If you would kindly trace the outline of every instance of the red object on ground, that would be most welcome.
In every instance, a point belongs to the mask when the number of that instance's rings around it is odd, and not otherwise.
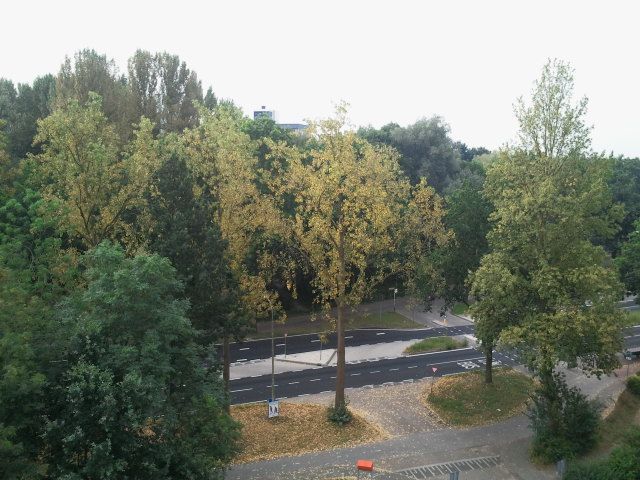
[[[358,460],[356,464],[358,470],[369,471],[373,471],[373,461],[369,460]]]

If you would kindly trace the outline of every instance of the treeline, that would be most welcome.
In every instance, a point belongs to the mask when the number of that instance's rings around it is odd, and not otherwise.
[[[229,342],[244,337],[262,317],[284,317],[292,302],[337,308],[338,362],[335,409],[344,409],[344,316],[347,309],[394,286],[428,303],[436,296],[444,297],[447,305],[474,297],[478,328],[487,356],[503,338],[516,346],[528,342],[534,349],[529,367],[546,376],[558,361],[604,360],[594,366],[598,372],[610,369],[619,334],[611,308],[620,288],[609,258],[616,256],[628,288],[637,290],[639,237],[632,231],[640,213],[638,160],[594,155],[586,143],[567,151],[536,150],[537,132],[524,129],[548,124],[521,120],[523,139],[519,149],[491,152],[452,141],[445,121],[436,116],[405,127],[394,125],[347,131],[346,107],[338,106],[334,118],[312,123],[302,135],[281,129],[269,118],[249,119],[229,100],[219,100],[177,56],[139,51],[129,60],[127,75],[120,74],[112,61],[92,51],[83,51],[63,64],[58,74],[41,77],[28,86],[0,80],[0,363],[0,471],[4,478],[216,478],[238,449],[238,427],[228,415]],[[544,336],[540,328],[560,319],[572,350],[556,351],[557,341]],[[598,327],[589,344],[577,342],[572,326],[591,327],[596,313],[609,319],[608,330]],[[588,300],[598,304],[590,311],[579,308]],[[524,111],[522,119],[535,119],[535,112]],[[222,360],[213,344],[222,344]],[[607,295],[595,295],[604,284]]]

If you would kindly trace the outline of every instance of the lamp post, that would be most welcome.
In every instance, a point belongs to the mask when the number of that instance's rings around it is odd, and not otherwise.
[[[399,289],[392,287],[388,289],[391,291],[393,291],[393,311],[396,312],[396,295]]]
[[[274,329],[274,316],[273,307],[274,306],[270,305],[271,309],[271,337],[272,355],[272,359],[271,386],[271,399],[275,401],[275,352]]]

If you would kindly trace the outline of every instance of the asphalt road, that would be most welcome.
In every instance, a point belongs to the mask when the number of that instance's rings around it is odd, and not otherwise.
[[[431,353],[366,362],[349,363],[346,367],[346,388],[371,387],[393,383],[410,382],[427,377],[447,375],[484,367],[484,355],[473,347],[455,350]],[[280,399],[334,391],[336,366],[317,367],[299,371],[286,372],[275,375],[276,397]],[[232,380],[230,384],[231,403],[235,404],[265,401],[271,396],[271,375],[262,375]],[[640,325],[625,330],[625,346],[630,347],[640,347]],[[503,353],[496,352],[494,356],[496,363],[512,366],[518,363],[516,358]],[[434,373],[433,367],[438,368]]]
[[[473,325],[463,326],[408,330],[368,329],[349,330],[345,334],[345,346],[350,347],[391,342],[401,340],[403,341],[441,336],[447,336],[467,334],[473,334],[474,330]],[[231,354],[231,362],[241,362],[259,359],[271,358],[271,339],[256,340],[234,343],[230,344]],[[318,334],[303,334],[284,337],[275,337],[275,351],[276,355],[284,354],[286,344],[286,354],[291,354],[309,352],[320,348],[320,340]],[[322,349],[331,348],[336,348],[336,335],[333,333],[327,336],[327,342],[322,345]]]
[[[404,382],[411,382],[415,380],[433,376],[433,368],[437,368],[435,375],[439,376],[456,373],[471,369],[480,368],[483,364],[484,355],[471,347],[463,349],[387,359],[383,360],[347,364],[345,384],[347,388],[353,388]],[[335,386],[336,366],[320,367],[299,371],[284,372],[275,376],[276,396],[280,399],[317,393],[333,391]],[[230,386],[231,398],[233,404],[263,401],[270,397],[271,375],[263,375],[232,380]],[[515,361],[497,353],[496,360],[505,364],[514,365]]]

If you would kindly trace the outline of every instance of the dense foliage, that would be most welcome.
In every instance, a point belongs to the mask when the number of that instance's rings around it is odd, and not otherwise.
[[[490,379],[492,351],[501,341],[515,347],[545,385],[534,405],[539,450],[550,458],[584,450],[590,441],[591,406],[550,373],[560,360],[600,375],[614,367],[621,336],[614,306],[622,289],[608,255],[614,255],[628,289],[637,292],[640,267],[637,231],[639,160],[602,158],[589,151],[589,128],[582,122],[587,99],[572,103],[572,70],[560,61],[548,63],[529,103],[517,103],[521,144],[494,152],[452,141],[446,121],[436,116],[405,127],[393,124],[350,131],[345,106],[338,107],[335,117],[313,123],[303,133],[287,131],[270,119],[249,119],[230,101],[218,100],[210,87],[204,95],[199,76],[174,54],[136,51],[123,74],[112,60],[92,50],[83,50],[65,60],[59,72],[22,85],[0,78],[0,478],[216,478],[237,450],[238,428],[229,416],[230,341],[242,339],[255,322],[271,315],[284,319],[293,302],[321,305],[338,332],[336,399],[330,417],[339,424],[351,418],[345,399],[344,311],[393,286],[428,303],[436,296],[444,297],[446,305],[478,299],[473,309]],[[567,435],[569,426],[555,422],[560,411],[571,422],[584,421],[579,440]]]
[[[635,427],[627,436],[622,444],[614,449],[607,459],[584,463],[580,463],[570,464],[564,476],[564,480],[637,480],[640,476],[640,428]]]
[[[533,395],[528,413],[534,435],[532,443],[532,455],[536,458],[545,462],[554,462],[564,458],[572,458],[586,452],[595,445],[599,420],[599,410],[596,404],[591,402],[575,387],[569,388],[562,374],[555,373],[550,376],[545,376]]]

